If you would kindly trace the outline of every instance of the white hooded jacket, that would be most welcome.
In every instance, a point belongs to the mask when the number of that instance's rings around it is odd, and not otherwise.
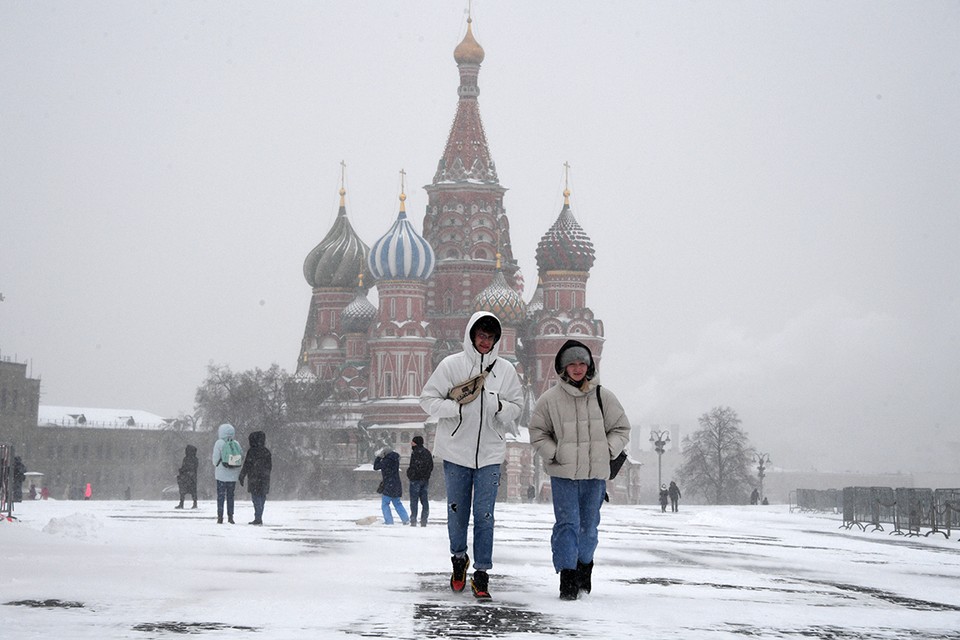
[[[424,387],[420,399],[420,405],[426,413],[438,419],[434,454],[444,460],[469,468],[478,468],[504,462],[506,449],[504,434],[512,429],[521,412],[522,390],[515,368],[509,361],[498,357],[499,340],[488,354],[480,355],[471,341],[470,330],[479,319],[488,316],[500,321],[490,312],[476,312],[470,319],[465,327],[462,352],[448,356],[440,362]],[[470,403],[462,405],[447,397],[451,388],[482,372],[491,362],[495,362],[485,381],[482,393]]]
[[[231,424],[224,423],[219,426],[218,433],[219,439],[215,442],[212,454],[211,459],[215,472],[215,479],[220,481],[235,482],[239,479],[241,467],[232,468],[228,468],[220,464],[221,454],[225,441],[235,439],[235,429]]]

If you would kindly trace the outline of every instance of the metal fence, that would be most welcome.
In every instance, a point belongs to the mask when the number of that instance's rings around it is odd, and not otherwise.
[[[924,536],[939,533],[949,539],[954,531],[960,531],[960,489],[899,488],[881,487],[846,487],[841,490],[819,490],[797,489],[791,496],[791,510],[842,513],[843,519],[842,527],[848,529],[857,527],[864,531],[889,531],[891,535]]]

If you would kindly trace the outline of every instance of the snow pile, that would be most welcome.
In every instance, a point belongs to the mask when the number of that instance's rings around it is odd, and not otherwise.
[[[41,530],[45,533],[78,539],[89,538],[96,539],[104,527],[102,521],[94,514],[75,513],[69,516],[52,518]]]

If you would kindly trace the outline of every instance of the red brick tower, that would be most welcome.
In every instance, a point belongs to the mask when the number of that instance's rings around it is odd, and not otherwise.
[[[481,120],[478,103],[479,88],[477,78],[485,53],[474,37],[469,17],[466,34],[454,51],[460,78],[456,113],[445,148],[432,183],[424,187],[429,197],[422,232],[434,250],[437,262],[435,272],[427,287],[427,314],[437,340],[433,361],[461,349],[464,326],[474,310],[474,300],[493,280],[496,269],[496,255],[499,250],[503,258],[503,275],[508,285],[516,290],[518,269],[510,244],[509,225],[503,204],[504,187],[500,185]]]

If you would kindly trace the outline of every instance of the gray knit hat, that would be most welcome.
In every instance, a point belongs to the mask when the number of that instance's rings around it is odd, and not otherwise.
[[[560,364],[561,368],[566,368],[569,364],[577,362],[583,363],[589,365],[591,362],[590,354],[586,348],[579,346],[574,346],[563,351],[560,357]]]

